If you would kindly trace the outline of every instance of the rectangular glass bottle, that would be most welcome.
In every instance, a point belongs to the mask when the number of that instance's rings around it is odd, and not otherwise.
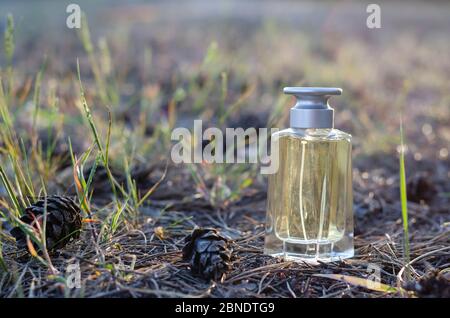
[[[291,260],[315,262],[319,261],[326,262],[352,257],[354,253],[353,244],[352,172],[351,161],[351,135],[332,128],[290,128],[273,134],[273,136],[278,153],[279,166],[277,172],[269,176],[265,247],[265,253]]]

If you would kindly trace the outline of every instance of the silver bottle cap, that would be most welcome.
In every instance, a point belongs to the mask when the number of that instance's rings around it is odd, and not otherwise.
[[[343,89],[339,88],[311,87],[285,87],[283,91],[287,94],[295,95],[297,99],[297,103],[295,105],[290,111],[290,126],[293,128],[334,128],[334,111],[327,102],[332,95],[341,95]]]

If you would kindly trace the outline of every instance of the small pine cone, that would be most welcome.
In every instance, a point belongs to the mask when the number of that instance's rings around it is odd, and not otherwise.
[[[68,197],[62,196],[49,196],[39,200],[25,209],[25,214],[19,219],[23,222],[37,228],[36,221],[42,226],[45,210],[47,208],[46,233],[46,241],[47,249],[51,251],[65,246],[71,239],[75,239],[79,237],[82,223],[81,212],[80,208],[73,200]],[[11,235],[15,238],[19,248],[26,248],[27,244],[26,235],[18,226],[11,230]]]
[[[404,287],[409,291],[413,291],[416,296],[422,298],[450,298],[450,275],[444,273],[437,270],[432,270],[415,282],[414,281],[406,283]]]
[[[223,236],[215,229],[209,228],[195,228],[192,233],[185,238],[185,245],[183,249],[183,259],[190,262],[191,270],[194,275],[207,279],[219,280],[225,273],[231,269],[231,263],[232,251],[230,247],[231,240]]]

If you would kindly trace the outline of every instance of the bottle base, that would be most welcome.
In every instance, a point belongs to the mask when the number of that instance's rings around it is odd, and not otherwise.
[[[267,249],[263,252],[274,257],[281,257],[286,261],[305,262],[313,264],[319,264],[319,262],[332,262],[354,257],[354,250],[352,246],[344,250],[337,248],[336,243],[327,243],[313,244],[315,243],[306,244],[292,243],[284,241],[281,250],[269,250]]]

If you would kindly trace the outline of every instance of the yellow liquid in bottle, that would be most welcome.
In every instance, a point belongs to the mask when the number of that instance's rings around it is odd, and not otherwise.
[[[271,217],[273,235],[281,241],[296,244],[315,244],[332,243],[340,240],[345,234],[348,211],[352,209],[351,176],[351,142],[346,139],[310,139],[287,135],[279,138],[279,169],[275,174],[269,175],[268,212]]]

